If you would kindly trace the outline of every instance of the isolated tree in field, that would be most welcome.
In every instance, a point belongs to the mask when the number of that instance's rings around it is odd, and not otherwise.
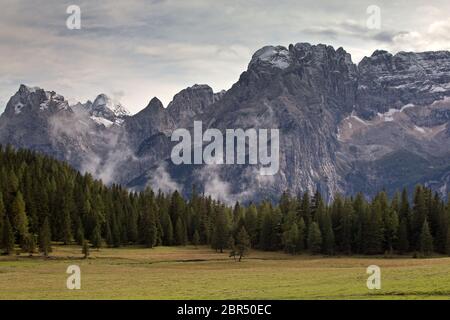
[[[192,238],[192,243],[195,247],[196,249],[200,243],[200,238],[199,234],[197,230],[195,230],[195,231]]]
[[[3,236],[2,241],[2,246],[4,250],[5,254],[9,255],[10,253],[11,255],[14,250],[14,245],[15,241],[14,234],[11,224],[8,217],[6,217],[3,225],[3,229],[2,236]]]
[[[423,224],[422,229],[420,236],[420,252],[426,256],[428,256],[432,254],[433,250],[433,239],[431,234],[430,231],[427,219],[426,218]]]
[[[90,250],[88,241],[84,240],[83,242],[82,249],[82,254],[84,255],[84,259],[87,259],[88,258],[90,254]]]
[[[43,253],[45,257],[47,257],[51,251],[51,234],[49,222],[47,217],[45,217],[44,221],[41,227],[39,237],[39,246],[40,252],[42,252]]]
[[[322,238],[320,230],[318,225],[316,222],[312,222],[309,228],[308,237],[308,247],[311,253],[313,254],[317,254],[321,252],[322,240]]]
[[[243,256],[247,255],[247,254],[250,249],[251,245],[250,238],[244,227],[242,227],[237,236],[236,241],[236,249],[237,253],[239,256],[239,263],[241,260]]]

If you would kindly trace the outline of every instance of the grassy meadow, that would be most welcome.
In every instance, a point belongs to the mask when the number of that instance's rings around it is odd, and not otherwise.
[[[228,253],[216,253],[208,247],[160,247],[149,249],[135,247],[92,250],[90,259],[83,259],[80,248],[76,246],[54,246],[52,256],[48,260],[38,256],[31,257],[25,256],[0,256],[0,299],[450,299],[450,258],[442,257],[427,259],[414,259],[407,257],[384,258],[380,257],[327,257],[303,255],[293,256],[282,253],[252,251],[249,256],[239,263],[228,257]],[[371,264],[379,265],[382,275],[382,290],[368,290],[366,286],[366,268]],[[81,290],[67,290],[66,285],[67,276],[66,270],[69,265],[78,265],[81,269]]]

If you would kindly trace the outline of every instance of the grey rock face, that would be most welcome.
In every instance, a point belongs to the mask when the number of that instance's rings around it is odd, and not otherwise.
[[[91,172],[109,182],[119,182],[133,188],[142,188],[148,185],[154,188],[177,188],[188,194],[193,183],[207,193],[223,201],[273,199],[287,188],[293,193],[320,190],[330,198],[338,192],[348,194],[363,191],[369,196],[383,188],[391,192],[404,186],[410,188],[417,183],[427,184],[444,195],[449,191],[450,171],[449,155],[450,147],[450,53],[446,51],[418,53],[400,53],[393,55],[385,51],[377,51],[370,57],[364,58],[358,66],[352,63],[350,55],[342,48],[336,50],[330,46],[299,43],[288,47],[268,46],[257,51],[252,58],[247,69],[229,91],[216,93],[207,85],[195,85],[180,91],[166,109],[156,97],[152,99],[146,108],[132,116],[102,94],[93,102],[70,107],[60,95],[22,86],[12,98],[0,120],[0,142],[41,151],[68,161],[79,169]],[[258,167],[249,165],[188,165],[174,166],[169,157],[174,143],[170,141],[171,132],[178,128],[192,129],[194,120],[202,120],[204,128],[233,129],[280,129],[280,170],[275,176],[263,177],[258,174]],[[107,120],[116,125],[104,125]]]

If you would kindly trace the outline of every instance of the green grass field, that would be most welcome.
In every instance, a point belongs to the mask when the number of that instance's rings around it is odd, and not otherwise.
[[[55,246],[51,258],[19,256],[0,257],[0,299],[450,299],[450,258],[415,259],[398,257],[390,259],[379,257],[334,257],[330,258],[304,255],[292,256],[281,253],[273,253],[252,251],[249,257],[240,262],[234,262],[226,253],[219,254],[206,247],[159,247],[154,249],[128,248],[92,250],[90,259],[82,259],[80,248],[73,246]],[[371,264],[379,265],[382,273],[382,290],[368,290],[366,286],[367,275],[366,268]],[[66,270],[69,265],[79,265],[81,269],[81,290],[67,290],[66,285]]]

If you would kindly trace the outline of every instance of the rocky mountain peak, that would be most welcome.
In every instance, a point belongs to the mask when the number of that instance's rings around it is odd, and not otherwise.
[[[280,69],[285,69],[289,67],[292,61],[292,58],[289,50],[282,46],[265,46],[255,52],[249,64],[249,70],[253,66],[257,65],[265,67],[270,67]]]
[[[122,118],[130,115],[129,111],[121,104],[118,102],[114,102],[111,98],[104,94],[99,94],[96,98],[92,104],[91,109],[94,113],[96,113],[112,121],[116,118]]]
[[[64,110],[71,111],[68,102],[60,95],[53,91],[46,91],[38,87],[32,87],[22,84],[21,84],[17,92],[11,98],[7,104],[4,114],[9,117],[16,116],[22,116],[29,113],[39,113],[43,115],[48,115]]]
[[[208,107],[210,105],[214,103],[217,97],[210,86],[202,84],[200,85],[197,84],[182,90],[174,96],[173,100],[168,104],[168,110],[172,116],[177,121],[182,121],[186,120],[191,119],[197,115],[202,114]]]
[[[379,113],[383,113],[391,108],[398,109],[410,103],[417,105],[427,105],[450,95],[450,52],[446,51],[426,52],[400,52],[394,55],[384,50],[377,50],[370,57],[366,57],[358,64],[359,84],[357,95],[360,115],[368,119]]]

